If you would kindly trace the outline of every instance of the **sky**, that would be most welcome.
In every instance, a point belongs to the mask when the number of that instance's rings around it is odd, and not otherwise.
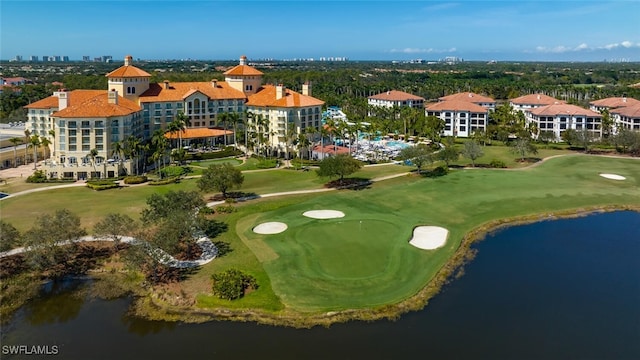
[[[72,60],[80,60],[84,54],[93,57],[110,55],[119,60],[128,54],[141,59],[173,59],[230,60],[245,54],[249,59],[277,59],[343,57],[353,60],[435,60],[450,56],[471,60],[526,61],[640,61],[640,0],[618,1],[595,0],[571,1],[437,1],[417,0],[411,1],[371,0],[349,1],[252,1],[98,0],[62,1],[0,0],[0,59],[9,60],[20,54],[25,59],[32,55],[67,55]]]

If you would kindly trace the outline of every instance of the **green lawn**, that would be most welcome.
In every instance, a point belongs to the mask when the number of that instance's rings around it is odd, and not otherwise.
[[[278,200],[273,202],[273,211],[266,211],[264,205],[254,212],[249,205],[244,210],[248,215],[236,222],[236,232],[262,263],[269,277],[274,292],[287,307],[300,311],[325,311],[369,307],[401,301],[422,289],[455,251],[465,233],[491,220],[612,204],[640,206],[640,163],[636,160],[611,159],[582,156],[570,156],[551,160],[537,168],[521,171],[479,170],[457,170],[444,177],[433,179],[404,177],[375,185],[370,189],[362,191],[341,191],[308,197],[287,206],[278,206]],[[443,248],[433,251],[420,250],[408,244],[413,227],[420,225],[438,225],[450,230],[449,242]],[[253,226],[266,221],[281,221],[288,224],[288,230],[278,235],[259,235],[252,232]],[[345,212],[345,219],[315,220],[302,217],[302,212],[311,209],[333,209]],[[628,177],[625,181],[608,180],[598,176],[602,172],[616,173]]]
[[[203,267],[182,284],[188,293],[198,294],[198,305],[204,307],[260,308],[269,311],[292,310],[310,312],[372,307],[398,302],[415,294],[427,284],[457,249],[463,236],[475,228],[492,220],[539,214],[542,219],[545,213],[610,205],[640,205],[640,160],[575,155],[552,159],[532,169],[509,171],[489,169],[453,170],[446,176],[435,178],[405,176],[377,183],[364,190],[346,190],[252,201],[238,205],[238,211],[229,215],[217,215],[219,220],[227,220],[230,230],[216,239],[229,243],[233,251]],[[89,229],[107,212],[122,212],[137,218],[148,196],[154,192],[196,189],[195,180],[184,180],[179,184],[154,187],[143,186],[97,192],[84,188],[74,188],[36,193],[0,202],[2,218],[23,231],[29,228],[35,217],[45,211],[68,208],[81,216],[83,225]],[[259,194],[321,187],[326,180],[318,179],[314,171],[279,170],[245,173],[245,183],[242,190]],[[227,302],[210,296],[210,275],[234,266],[250,273],[258,279],[260,288],[239,301]],[[449,240],[443,248],[432,251],[421,250],[408,245],[413,227],[420,225],[438,225],[450,230]],[[370,178],[409,171],[410,167],[390,165],[364,168],[356,176]],[[282,221],[288,224],[288,230],[278,235],[258,235],[252,232],[253,226],[265,221]],[[346,215],[343,219],[315,220],[301,216],[305,210],[330,209],[343,211]],[[628,180],[618,181],[601,178],[598,173],[612,173],[625,176]]]

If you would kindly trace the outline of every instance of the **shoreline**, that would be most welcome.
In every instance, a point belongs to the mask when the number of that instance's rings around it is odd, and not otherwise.
[[[231,321],[254,322],[258,324],[299,328],[310,328],[318,326],[328,327],[334,324],[352,321],[375,321],[384,319],[395,320],[404,314],[424,309],[432,298],[438,294],[448,283],[464,274],[464,266],[475,258],[476,250],[471,248],[474,244],[484,240],[489,234],[505,228],[544,221],[566,219],[588,216],[592,214],[619,211],[631,211],[640,212],[640,206],[624,205],[606,205],[593,207],[581,208],[493,220],[475,227],[463,237],[457,250],[429,282],[417,293],[397,303],[371,308],[353,309],[325,312],[304,313],[286,309],[279,312],[270,312],[259,309],[197,308],[193,306],[174,306],[163,302],[153,292],[134,299],[132,305],[132,314],[148,320],[177,321],[188,323],[199,323],[213,321]]]

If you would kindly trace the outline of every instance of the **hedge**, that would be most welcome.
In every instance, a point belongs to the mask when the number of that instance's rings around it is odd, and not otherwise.
[[[220,151],[215,152],[201,153],[188,153],[185,158],[187,160],[199,160],[216,159],[228,157],[232,157],[244,154],[243,152],[228,145],[226,148]]]
[[[179,177],[170,177],[170,178],[159,180],[151,181],[147,184],[152,185],[164,185],[169,184],[176,183],[179,181]]]
[[[128,176],[124,178],[124,183],[127,184],[139,184],[147,182],[148,180],[147,176]]]
[[[91,188],[93,190],[100,191],[119,187],[119,184],[118,184],[111,180],[92,180],[94,181],[89,181],[86,183],[87,187]]]

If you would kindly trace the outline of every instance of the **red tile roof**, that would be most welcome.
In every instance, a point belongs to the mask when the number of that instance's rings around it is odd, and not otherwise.
[[[450,100],[465,101],[475,103],[495,103],[495,100],[489,97],[484,96],[469,92],[461,92],[463,93],[458,93],[441,97],[438,99],[441,101],[452,101]]]
[[[132,65],[124,65],[107,74],[106,77],[110,78],[115,77],[127,78],[132,77],[151,77],[151,75],[143,70],[140,69]]]
[[[188,128],[183,130],[181,135],[175,131],[175,133],[167,132],[164,136],[169,139],[180,139],[180,135],[183,140],[184,139],[205,138],[222,136],[226,134],[229,135],[233,134],[233,131],[219,129],[201,128]]]
[[[615,108],[627,106],[632,106],[640,104],[640,100],[637,100],[633,98],[619,97],[609,97],[611,98],[606,98],[590,102],[589,105],[600,107]]]
[[[263,73],[253,67],[246,65],[238,65],[223,73],[225,74],[223,75],[245,76],[250,76],[263,75]]]
[[[449,101],[443,101],[436,103],[431,104],[426,106],[426,111],[466,111],[476,113],[487,113],[488,109],[486,108],[471,102],[458,100],[451,100]]]
[[[148,102],[181,101],[196,91],[200,91],[211,99],[246,99],[245,94],[241,91],[237,90],[226,83],[218,80],[214,89],[213,82],[181,82],[169,83],[167,90],[164,83],[151,83],[149,89],[140,95],[139,99],[141,103]]]
[[[394,101],[415,100],[420,100],[424,101],[425,99],[421,97],[408,93],[396,90],[393,90],[367,97],[369,99],[373,99],[387,101]]]
[[[540,107],[530,110],[531,114],[538,116],[555,116],[559,115],[576,116],[602,117],[601,114],[588,109],[583,108],[575,105],[565,104],[554,104]]]
[[[268,107],[301,107],[320,106],[324,105],[324,101],[318,99],[310,96],[303,95],[289,89],[285,89],[285,96],[279,99],[276,99],[276,86],[270,85],[265,85],[259,88],[257,94],[250,95],[246,104],[247,106]]]
[[[78,104],[98,95],[105,93],[105,90],[74,90],[69,92],[68,97],[68,106]],[[57,96],[53,95],[35,102],[28,105],[24,106],[24,108],[31,109],[49,109],[58,108],[59,104],[59,100]]]
[[[102,92],[81,102],[70,103],[70,105],[63,109],[53,113],[51,116],[65,118],[102,118],[128,115],[140,111],[141,107],[134,102],[118,95],[117,104],[109,103],[108,98],[108,92],[103,90]]]
[[[538,106],[556,104],[563,104],[567,102],[559,100],[544,94],[530,94],[515,98],[510,100],[511,103],[521,105],[536,105]]]
[[[639,103],[635,105],[617,108],[611,111],[612,114],[619,114],[622,116],[635,119],[640,118],[640,101]]]

